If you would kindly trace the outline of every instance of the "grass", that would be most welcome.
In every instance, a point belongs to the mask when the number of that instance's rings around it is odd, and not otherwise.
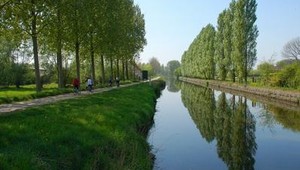
[[[152,158],[149,152],[150,148],[142,131],[146,127],[153,121],[153,117],[157,95],[159,91],[159,84],[142,84],[115,90],[74,99],[17,112],[13,114],[5,116],[0,116],[0,169],[152,169]]]
[[[58,85],[54,83],[51,84],[47,84],[43,85],[43,91],[38,93],[37,94],[35,85],[27,85],[20,87],[22,88],[17,88],[12,86],[8,87],[0,87],[0,104],[10,103],[14,102],[30,100],[37,98],[41,98],[44,97],[57,95],[66,93],[70,93],[74,91],[72,85],[66,85],[68,86],[64,89],[57,89]],[[108,83],[103,85],[99,84],[94,88],[101,88],[108,87]],[[126,81],[120,81],[120,84],[124,85],[125,84],[129,84],[133,82],[128,80]],[[81,91],[82,91],[86,90],[85,85],[86,84],[82,84],[81,87]],[[112,85],[115,86],[115,84]]]
[[[30,85],[22,86],[21,88],[9,87],[4,88],[0,88],[0,104],[9,103],[19,101],[29,100],[32,99],[39,98],[43,97],[56,95],[65,93],[69,93],[73,91],[73,89],[72,88],[60,89],[57,88],[57,84],[47,84],[49,85],[44,85],[43,90],[42,92],[37,93],[34,85]]]

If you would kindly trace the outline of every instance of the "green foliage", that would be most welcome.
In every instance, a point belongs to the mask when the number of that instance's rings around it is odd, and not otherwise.
[[[275,66],[270,63],[266,62],[263,63],[259,65],[258,65],[257,69],[260,75],[260,80],[263,84],[264,85],[271,85],[267,83],[270,83],[271,77],[272,74],[275,73],[276,69],[275,71]]]
[[[149,60],[149,63],[151,66],[153,70],[154,75],[159,75],[157,74],[161,73],[161,65],[157,58],[153,57]]]
[[[278,73],[279,79],[279,83],[281,87],[287,87],[294,88],[296,89],[300,87],[300,64],[299,62],[295,62],[294,64],[289,65],[285,67]]]
[[[226,37],[225,30],[225,19],[227,11],[225,9],[223,12],[219,14],[218,21],[218,25],[215,40],[215,57],[217,65],[216,64],[218,76],[221,80],[225,80],[227,75],[228,68],[228,58],[225,57],[225,45],[224,45]]]
[[[168,75],[172,75],[177,74],[175,72],[180,66],[181,65],[179,61],[175,60],[171,60],[173,61],[169,61],[167,64],[166,71]],[[178,74],[178,71],[177,72]]]
[[[258,65],[257,71],[260,77],[259,76],[259,81],[262,85],[278,87],[282,87],[295,89],[299,89],[300,87],[300,63],[296,61],[290,60],[283,60],[278,62],[277,62],[276,66],[271,63],[267,62],[261,63],[263,64]]]
[[[153,120],[154,109],[156,96],[153,89],[160,89],[160,82],[157,86],[150,86],[147,84],[138,85],[127,88],[118,89],[111,91],[70,100],[25,110],[6,116],[0,116],[0,141],[1,145],[0,150],[0,168],[3,169],[138,169],[152,169],[152,158],[149,153],[150,149],[145,136],[146,130]]]
[[[92,76],[95,82],[104,81],[110,76],[119,76],[121,70],[123,79],[129,79],[129,73],[133,72],[130,68],[130,64],[134,64],[134,59],[142,50],[146,43],[145,34],[145,25],[144,16],[139,7],[131,0],[75,0],[32,1],[26,0],[21,3],[17,1],[8,1],[1,4],[0,23],[0,60],[0,66],[5,65],[5,72],[1,73],[1,82],[6,82],[11,81],[7,73],[11,71],[12,52],[19,50],[22,43],[28,42],[29,46],[34,57],[35,76],[37,89],[41,90],[41,83],[50,82],[56,82],[61,89],[71,78],[77,77],[82,80],[87,76]],[[110,59],[115,66],[111,69],[110,74],[104,75],[108,67]],[[44,75],[39,75],[40,67],[41,64],[46,71]],[[120,64],[124,65],[122,69],[118,68]],[[5,61],[2,57],[5,52]],[[97,62],[101,62],[99,69],[98,65]],[[70,69],[70,62],[71,64],[74,68]],[[6,45],[2,47],[2,42]],[[5,39],[8,41],[1,41]]]
[[[181,74],[188,77],[195,77],[207,79],[215,79],[216,74],[220,80],[225,80],[229,75],[233,82],[237,76],[240,82],[247,82],[247,78],[248,74],[256,62],[256,39],[258,36],[258,30],[255,24],[256,20],[256,9],[257,5],[256,0],[239,0],[231,2],[229,8],[220,13],[218,20],[217,30],[215,31],[214,27],[210,24],[203,28],[191,44],[188,49],[182,56],[181,63],[182,63]]]
[[[182,64],[181,70],[183,76],[197,77],[202,78],[209,79],[213,79],[215,75],[215,70],[214,47],[214,43],[215,31],[214,27],[210,24],[209,24],[204,28],[202,29],[198,36],[197,36],[189,47],[188,51],[187,51],[183,54],[181,62]]]
[[[149,64],[142,64],[141,67],[142,70],[147,70],[148,72],[148,76],[154,76],[154,74],[153,67]]]

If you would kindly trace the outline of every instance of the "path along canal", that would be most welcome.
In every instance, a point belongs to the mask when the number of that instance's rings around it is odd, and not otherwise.
[[[149,133],[148,141],[152,147],[152,152],[156,155],[154,169],[171,170],[183,170],[214,169],[218,170],[223,169],[268,169],[277,170],[287,169],[292,170],[300,169],[300,110],[290,110],[274,105],[270,105],[258,102],[239,96],[185,83],[178,83],[177,88],[171,84],[163,91],[161,96],[158,100],[156,108],[157,111],[154,118],[154,124]]]

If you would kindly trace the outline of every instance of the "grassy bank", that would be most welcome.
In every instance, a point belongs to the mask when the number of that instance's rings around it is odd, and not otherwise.
[[[300,92],[296,90],[291,91],[287,90],[276,89],[272,89],[265,87],[256,87],[235,83],[223,81],[211,80],[206,80],[194,78],[181,77],[180,80],[183,81],[208,87],[213,88],[221,88],[252,94],[258,96],[264,97],[270,99],[274,99],[279,100],[285,102],[292,103],[298,106],[299,106],[300,102]]]
[[[144,135],[142,133],[149,124],[153,119],[156,98],[159,91],[159,83],[153,83],[151,87],[149,84],[142,84],[129,87],[92,95],[76,99],[63,101],[58,103],[30,109],[18,112],[15,114],[0,117],[0,169],[152,169],[152,159],[149,153],[149,146]]]

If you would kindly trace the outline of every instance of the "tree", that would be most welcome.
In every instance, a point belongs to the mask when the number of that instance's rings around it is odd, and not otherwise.
[[[235,63],[237,74],[238,77],[240,82],[242,81],[245,76],[244,67],[245,69],[246,57],[246,35],[245,28],[246,30],[245,12],[244,7],[245,9],[245,0],[240,0],[236,2],[234,13],[233,30],[233,62]]]
[[[225,38],[226,39],[230,37],[226,37],[225,32],[225,24],[226,10],[223,11],[223,12],[219,14],[218,20],[218,24],[216,33],[215,42],[215,56],[217,68],[217,72],[221,80],[225,80],[226,79],[228,62],[226,61],[229,59],[225,58],[225,50],[224,46],[225,42]]]
[[[298,37],[296,38],[291,40],[287,43],[285,45],[283,48],[282,54],[285,58],[289,59],[293,59],[299,61],[300,59],[300,37]]]
[[[154,74],[156,74],[160,73],[161,66],[157,58],[153,57],[149,60],[149,63],[152,67]]]
[[[256,40],[258,36],[258,29],[256,24],[255,23],[257,19],[256,14],[257,5],[256,0],[247,0],[246,3],[245,9],[246,31],[246,57],[244,75],[245,75],[244,80],[247,83],[248,72],[251,70],[255,63],[257,58],[256,56],[257,52],[256,47],[257,43]]]
[[[235,82],[236,72],[236,67],[233,61],[233,37],[233,22],[234,15],[235,1],[232,1],[230,4],[228,9],[226,10],[224,18],[224,36],[225,36],[223,44],[224,46],[224,53],[225,63],[227,63],[227,67],[229,75],[233,82]]]
[[[201,48],[200,52],[201,56],[201,60],[197,60],[199,61],[198,63],[200,67],[201,65],[201,71],[205,79],[214,79],[215,75],[215,58],[214,60],[215,49],[214,45],[215,39],[215,29],[212,24],[208,24],[201,32],[201,46],[198,47]]]
[[[32,47],[34,62],[35,73],[36,79],[36,88],[37,92],[41,91],[42,87],[40,75],[40,70],[38,42],[38,37],[40,33],[45,27],[48,24],[44,22],[45,18],[49,15],[49,10],[47,4],[46,6],[46,1],[26,0],[21,2],[17,1],[9,1],[2,6],[3,13],[5,13],[5,18],[9,21],[5,22],[7,27],[12,28],[15,33],[22,37],[24,41],[31,38],[32,42]]]
[[[180,62],[176,60],[171,60],[173,61],[169,61],[167,64],[167,71],[170,75],[174,75],[175,74],[175,70],[180,67]]]
[[[257,68],[257,69],[259,72],[261,81],[263,82],[263,85],[268,85],[270,83],[272,72],[273,74],[276,70],[275,67],[272,63],[268,62],[264,62],[260,64],[259,64]]]
[[[247,83],[247,79],[248,73],[253,66],[256,60],[256,39],[258,36],[258,30],[255,24],[256,20],[256,9],[257,5],[256,0],[238,0],[235,5],[234,11],[233,32],[233,60],[237,69],[237,74],[240,82],[244,82]]]
[[[215,28],[210,24],[207,25],[207,26],[203,28],[191,44],[186,52],[185,51],[182,57],[182,64],[181,71],[183,75],[183,76],[198,77],[198,78],[213,79],[215,76],[215,66],[216,66],[214,57],[215,51],[214,43],[215,41]]]

